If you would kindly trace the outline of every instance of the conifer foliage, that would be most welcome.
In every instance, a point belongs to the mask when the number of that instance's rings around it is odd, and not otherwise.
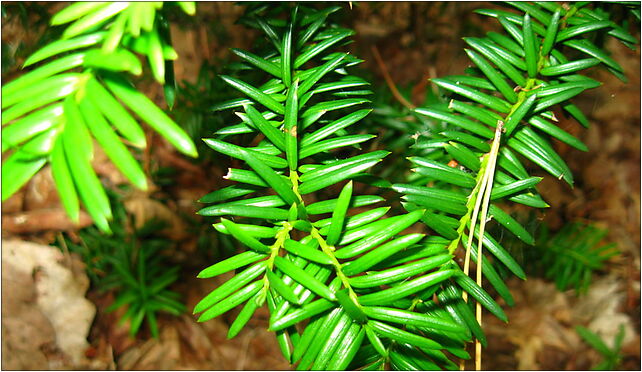
[[[62,203],[72,221],[79,222],[80,200],[96,224],[103,232],[110,232],[109,222],[113,216],[107,195],[91,164],[94,154],[94,139],[109,158],[129,181],[139,189],[146,190],[148,186],[146,174],[126,145],[139,149],[147,147],[145,134],[132,112],[158,132],[180,151],[192,157],[197,157],[195,145],[184,130],[148,98],[132,85],[128,75],[140,76],[144,70],[137,54],[146,57],[154,79],[165,86],[166,100],[172,106],[174,87],[172,61],[179,56],[172,47],[165,13],[168,8],[179,7],[188,14],[195,14],[194,2],[165,3],[161,2],[77,2],[56,13],[51,20],[51,26],[67,25],[61,37],[32,54],[22,66],[37,68],[2,86],[2,152],[11,151],[2,168],[2,200],[9,198],[46,164],[50,164],[53,177]]]
[[[266,304],[271,313],[270,330],[274,331],[284,356],[301,369],[340,369],[360,367],[392,360],[400,368],[413,359],[425,367],[454,367],[442,350],[450,350],[463,358],[468,356],[461,348],[471,335],[467,327],[432,301],[433,295],[450,277],[463,277],[460,270],[453,266],[443,238],[428,238],[423,234],[400,234],[420,219],[425,211],[421,209],[397,216],[386,216],[389,207],[375,205],[385,200],[377,195],[356,195],[352,179],[360,177],[387,155],[386,151],[362,152],[346,159],[335,155],[337,150],[373,139],[370,134],[356,134],[352,126],[369,113],[366,82],[349,74],[348,68],[361,61],[350,54],[336,51],[354,32],[328,23],[328,16],[340,8],[333,7],[320,11],[301,5],[292,7],[267,5],[249,8],[243,23],[264,31],[270,49],[257,54],[246,51],[233,50],[249,68],[263,70],[265,78],[258,84],[251,84],[240,77],[220,76],[232,87],[243,93],[244,97],[218,105],[216,109],[236,108],[240,123],[220,129],[217,137],[203,139],[212,149],[243,161],[246,169],[230,168],[226,178],[236,183],[204,196],[200,201],[214,204],[201,209],[200,215],[222,217],[215,229],[238,238],[249,250],[204,269],[198,277],[208,278],[237,269],[237,274],[206,296],[193,310],[203,322],[243,304],[243,308],[230,328],[229,337],[235,336],[259,306]],[[306,203],[309,194],[338,185],[340,191],[331,199]],[[493,300],[473,283],[466,282],[483,301],[502,317],[503,313]],[[246,139],[261,138],[251,145],[235,145],[231,139],[250,132]],[[358,215],[351,211],[361,206]],[[288,18],[276,18],[284,12]]]
[[[482,274],[509,306],[515,302],[493,264],[499,261],[518,277],[525,278],[524,270],[485,228],[487,218],[493,218],[525,243],[533,244],[534,238],[498,205],[500,201],[511,201],[542,209],[548,206],[534,188],[542,178],[529,175],[523,162],[527,160],[572,185],[574,179],[564,160],[554,151],[549,137],[586,152],[584,143],[556,126],[558,107],[587,127],[588,120],[570,99],[600,83],[579,73],[600,63],[623,80],[623,69],[590,39],[597,33],[608,33],[631,47],[637,41],[599,9],[591,8],[588,3],[510,3],[512,11],[481,10],[477,12],[498,19],[506,33],[491,32],[484,38],[466,38],[467,53],[475,66],[465,74],[431,80],[453,98],[447,107],[418,107],[415,112],[431,119],[440,130],[421,140],[431,149],[426,156],[409,158],[419,176],[410,183],[392,185],[367,174],[388,153],[384,151],[362,152],[346,159],[338,150],[353,147],[374,137],[357,131],[356,124],[369,113],[367,82],[350,75],[349,68],[361,60],[337,50],[353,32],[334,25],[327,19],[338,7],[316,10],[306,5],[250,6],[241,22],[264,33],[266,48],[256,52],[233,50],[241,59],[238,76],[220,76],[243,97],[216,105],[213,110],[235,109],[240,122],[221,129],[212,137],[203,140],[214,150],[240,160],[243,168],[230,168],[226,178],[236,183],[203,196],[201,215],[222,217],[214,228],[239,240],[248,250],[204,269],[198,277],[209,278],[234,270],[236,274],[205,297],[193,310],[203,322],[243,305],[227,336],[235,337],[259,306],[267,305],[270,313],[270,331],[274,331],[284,357],[299,369],[456,369],[455,358],[470,359],[464,345],[474,338],[480,347],[487,342],[480,325],[482,307],[506,322],[505,312],[482,287]],[[389,206],[379,206],[383,199],[375,195],[357,195],[354,182],[362,181],[402,193],[406,214],[387,216]],[[333,199],[307,202],[309,193],[338,190]],[[431,235],[402,232],[420,221],[432,230]],[[264,78],[256,84],[242,77],[246,70],[262,71]],[[471,260],[482,258],[475,281],[468,276]],[[463,269],[452,259],[460,248],[467,252]],[[476,316],[468,302],[478,303]]]
[[[536,167],[573,186],[573,173],[551,142],[557,140],[583,152],[588,146],[556,124],[561,115],[570,116],[586,128],[590,122],[572,100],[601,83],[583,73],[598,65],[625,82],[625,72],[604,47],[604,37],[613,37],[632,48],[639,42],[611,18],[607,3],[506,2],[506,10],[483,9],[476,12],[499,21],[503,31],[464,39],[472,66],[464,74],[432,79],[449,104],[431,103],[412,111],[430,129],[416,138],[422,152],[409,157],[414,170],[395,185],[380,177],[375,168],[390,152],[363,150],[376,135],[365,133],[361,121],[371,112],[369,83],[351,72],[362,60],[342,50],[355,32],[332,23],[339,6],[281,3],[247,4],[240,23],[261,33],[257,50],[231,50],[241,61],[230,65],[231,74],[219,76],[240,97],[214,105],[212,111],[233,110],[238,119],[203,140],[212,150],[235,159],[225,178],[232,183],[202,197],[200,215],[215,218],[214,229],[239,241],[244,251],[205,268],[198,276],[206,280],[233,271],[233,275],[206,295],[193,309],[203,322],[240,307],[227,337],[235,337],[262,305],[270,311],[269,330],[274,332],[283,356],[299,370],[387,369],[404,370],[459,369],[458,360],[471,359],[466,346],[475,341],[476,368],[481,368],[481,347],[488,344],[482,328],[482,309],[507,322],[505,311],[483,287],[487,285],[511,307],[515,302],[500,272],[509,272],[525,280],[525,271],[485,226],[491,219],[529,246],[536,240],[502,205],[511,202],[537,208],[549,207],[535,188],[542,178],[531,174]],[[53,16],[51,25],[67,25],[61,37],[33,54],[23,65],[36,68],[2,87],[2,201],[11,196],[48,163],[63,205],[72,220],[78,221],[81,201],[101,232],[110,232],[111,208],[105,191],[91,164],[95,141],[134,186],[147,189],[147,176],[128,147],[145,148],[147,139],[135,115],[186,155],[197,157],[196,148],[184,130],[131,83],[129,75],[141,75],[145,58],[154,79],[164,85],[166,101],[171,109],[177,91],[171,61],[178,57],[172,46],[166,14],[176,8],[193,15],[196,6],[190,2],[76,2]],[[552,255],[545,260],[587,283],[591,273],[569,258],[562,260]],[[174,298],[162,289],[177,278],[174,273],[144,275],[164,298]],[[611,255],[591,246],[594,231],[575,250],[593,253],[596,268]],[[154,307],[137,306],[136,325],[151,311],[150,326],[155,329]],[[402,207],[385,203],[383,193],[399,195]],[[639,5],[624,4],[639,21]],[[416,134],[410,125],[399,144]],[[146,293],[145,285],[130,290]]]

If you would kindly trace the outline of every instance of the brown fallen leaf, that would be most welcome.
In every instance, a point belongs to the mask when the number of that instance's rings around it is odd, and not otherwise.
[[[175,241],[180,241],[189,237],[186,224],[178,215],[165,204],[150,198],[145,195],[137,193],[123,202],[126,210],[135,217],[135,222],[136,228],[140,228],[148,221],[152,219],[158,219],[167,222],[168,226],[162,232],[169,238]]]
[[[612,345],[620,324],[625,327],[626,336],[623,345],[639,342],[639,334],[633,327],[631,318],[622,311],[626,292],[621,283],[615,277],[607,276],[594,281],[586,295],[577,298],[573,290],[559,293],[554,284],[537,278],[529,278],[528,283],[509,279],[508,284],[518,306],[506,309],[510,324],[506,324],[493,317],[485,318],[484,327],[489,343],[489,348],[485,351],[485,355],[494,355],[514,354],[514,358],[503,364],[489,356],[483,367],[487,369],[551,370],[568,369],[589,369],[601,360],[601,356],[594,350],[588,347],[575,330],[576,325],[582,325],[601,336],[608,345]],[[507,340],[512,346],[506,344],[499,340]]]
[[[64,209],[40,209],[36,210],[2,215],[2,226],[3,232],[14,234],[27,234],[46,231],[65,231],[78,230],[92,224],[91,218],[85,211],[80,211],[80,216],[79,223],[75,224],[67,215]]]
[[[13,213],[22,211],[23,207],[24,201],[25,188],[23,187],[6,200],[1,203],[2,214]]]
[[[30,343],[42,350],[50,350],[46,358],[47,366],[42,369],[79,368],[86,364],[85,350],[88,348],[87,335],[95,314],[95,306],[84,297],[89,285],[89,281],[83,270],[78,270],[83,264],[79,262],[68,268],[64,263],[68,262],[60,251],[54,247],[16,240],[3,240],[2,265],[8,268],[7,272],[18,272],[11,278],[20,278],[22,285],[11,284],[3,293],[19,292],[32,293],[27,307],[32,311],[21,311],[6,319],[3,311],[3,324],[24,323],[23,327],[36,326],[35,333],[42,331],[46,336],[48,328],[52,329],[54,343],[39,343],[37,336],[32,340],[30,334],[24,335]],[[27,297],[23,294],[16,294],[7,305],[10,311],[14,305],[20,307]],[[15,338],[3,339],[3,348],[12,349],[16,344]],[[44,319],[38,324],[34,319]],[[3,301],[3,310],[5,310],[5,301]],[[11,279],[7,278],[6,282],[10,283]],[[6,280],[3,276],[3,287]],[[72,260],[79,260],[73,256]],[[36,312],[42,315],[37,317]],[[23,334],[21,329],[18,335]],[[49,326],[43,325],[48,322]]]
[[[92,327],[90,337],[93,340],[97,340],[97,349],[104,355],[105,351],[109,351],[112,355],[119,355],[129,348],[136,344],[136,339],[129,337],[129,321],[120,325],[120,320],[127,309],[126,305],[108,313],[105,310],[114,302],[114,293],[110,291],[104,294],[100,294],[93,290],[89,294],[89,299],[96,304],[97,310],[96,318]],[[107,350],[107,344],[111,350]],[[104,344],[100,343],[104,340]]]
[[[629,316],[622,311],[626,296],[626,293],[620,280],[613,276],[607,276],[596,281],[592,284],[588,293],[577,301],[572,308],[574,317],[591,331],[599,335],[609,347],[613,347],[615,338],[621,324],[625,328],[625,335],[623,345],[635,339],[636,331]]]
[[[59,197],[51,172],[51,166],[45,166],[28,182],[25,188],[24,210],[34,210],[54,208],[61,206]]]
[[[98,175],[104,178],[108,187],[112,188],[114,186],[130,183],[127,179],[106,154],[100,145],[95,140],[93,141],[94,155],[92,162],[92,166]]]
[[[36,300],[35,284],[31,275],[21,270],[14,265],[2,260],[2,291],[3,295],[2,308],[2,370],[11,370],[41,370],[49,368],[47,357],[42,350],[45,344],[55,344],[55,332],[51,324],[41,311],[33,304]]]
[[[216,351],[216,349],[204,330],[199,324],[195,322],[193,318],[188,315],[183,315],[181,319],[183,323],[178,328],[181,337],[195,354],[195,358],[203,360],[210,360],[215,361],[220,357]]]

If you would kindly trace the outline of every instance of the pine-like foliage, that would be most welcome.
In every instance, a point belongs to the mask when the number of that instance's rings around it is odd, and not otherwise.
[[[487,219],[493,219],[525,243],[533,245],[534,239],[521,225],[498,205],[500,201],[509,201],[537,208],[549,207],[534,188],[542,178],[530,176],[524,164],[525,159],[572,186],[574,178],[569,168],[550,143],[549,137],[583,151],[589,150],[580,140],[556,126],[558,115],[570,115],[586,127],[589,123],[583,113],[570,101],[585,90],[599,86],[600,82],[579,73],[593,66],[602,65],[620,79],[625,80],[622,67],[594,42],[598,35],[608,34],[619,39],[631,48],[637,40],[608,18],[609,14],[587,2],[570,4],[511,2],[507,5],[520,11],[477,10],[479,14],[498,18],[506,33],[489,32],[484,38],[463,38],[470,47],[466,52],[475,66],[465,74],[431,80],[452,98],[446,108],[435,106],[415,109],[419,113],[439,122],[438,131],[419,139],[422,149],[433,148],[429,154],[409,158],[415,166],[412,184],[397,184],[392,187],[404,195],[406,209],[427,208],[421,220],[436,233],[448,241],[449,253],[453,254],[462,245],[466,251],[466,265],[470,256],[476,263],[481,250],[473,241],[481,242],[483,249],[517,276],[524,279],[524,271],[498,241],[484,229]],[[514,301],[504,282],[484,256],[482,266],[483,275],[507,304],[512,305]]]
[[[186,309],[179,294],[168,288],[178,280],[180,267],[168,265],[166,251],[171,251],[172,243],[160,235],[160,231],[165,227],[164,221],[150,220],[139,228],[135,228],[133,219],[127,215],[122,203],[114,203],[114,220],[111,226],[114,234],[106,236],[93,226],[79,231],[79,243],[77,244],[68,239],[60,242],[60,246],[80,255],[86,265],[86,270],[93,286],[101,292],[114,291],[114,302],[104,310],[110,312],[122,308],[126,309],[120,319],[120,324],[129,321],[129,335],[134,337],[146,322],[152,336],[157,338],[159,334],[157,320],[158,313],[168,313],[179,317]]]
[[[233,50],[243,61],[237,71],[263,71],[263,80],[255,84],[240,76],[220,76],[245,97],[218,105],[215,109],[236,109],[241,122],[219,130],[216,137],[203,140],[214,150],[237,159],[247,167],[230,168],[226,178],[236,183],[204,196],[200,201],[214,204],[200,210],[200,215],[222,217],[214,228],[239,240],[248,250],[204,269],[198,277],[209,278],[235,270],[235,275],[207,295],[194,309],[203,322],[243,305],[227,336],[236,336],[258,308],[266,303],[270,314],[270,330],[274,331],[284,356],[299,369],[385,369],[420,370],[458,367],[449,357],[469,359],[464,344],[474,336],[482,346],[487,342],[477,318],[464,298],[470,297],[500,319],[507,320],[502,308],[479,285],[482,274],[509,306],[514,303],[507,286],[490,263],[496,259],[521,279],[525,272],[500,243],[484,230],[488,215],[522,240],[532,245],[534,238],[495,203],[504,199],[539,208],[548,207],[534,188],[541,178],[530,176],[522,162],[525,158],[572,185],[573,175],[546,138],[550,136],[586,152],[586,145],[555,126],[557,105],[586,126],[588,121],[570,99],[600,83],[577,72],[602,63],[621,79],[623,69],[587,36],[606,32],[630,44],[637,41],[608,18],[608,14],[579,2],[563,6],[553,3],[513,3],[520,12],[479,11],[499,19],[507,35],[493,32],[486,37],[465,39],[472,49],[467,51],[476,67],[467,75],[433,79],[434,83],[455,95],[447,108],[424,107],[415,111],[438,122],[443,129],[423,139],[425,156],[411,158],[418,175],[411,184],[397,184],[390,187],[402,194],[408,214],[386,217],[389,207],[365,207],[384,201],[380,196],[355,194],[352,181],[364,181],[383,188],[391,185],[365,172],[387,155],[385,151],[364,152],[346,159],[340,154],[374,136],[353,133],[352,127],[369,113],[366,82],[349,75],[348,68],[360,61],[349,54],[333,51],[353,33],[327,21],[337,6],[318,11],[308,6],[268,5],[250,6],[242,22],[265,33],[264,49],[256,53]],[[420,220],[436,234],[401,233]],[[476,282],[467,275],[470,261],[482,258]],[[453,258],[464,245],[467,257],[463,272]],[[308,200],[333,190],[338,192],[330,200]],[[480,252],[482,247],[492,254],[492,258]]]
[[[547,229],[538,235],[537,251],[541,256],[540,266],[546,278],[554,280],[558,290],[563,291],[573,287],[577,294],[585,294],[591,283],[593,272],[603,269],[605,262],[612,257],[621,253],[615,248],[615,244],[599,244],[607,233],[607,230],[596,228],[598,227],[577,222],[566,225],[554,236],[550,238]]]
[[[142,128],[126,107],[157,131],[181,152],[191,156],[197,156],[194,144],[184,131],[158,107],[131,84],[127,75],[142,75],[142,65],[136,53],[147,57],[154,79],[165,85],[166,99],[172,106],[174,87],[172,61],[178,57],[171,44],[165,12],[176,4],[157,2],[77,2],[63,9],[52,17],[51,26],[68,24],[60,39],[52,42],[30,56],[25,62],[23,67],[39,64],[37,68],[4,85],[2,89],[2,152],[11,151],[2,168],[2,201],[11,196],[47,163],[51,164],[52,174],[63,205],[73,222],[79,220],[80,199],[98,227],[108,233],[112,213],[106,193],[91,166],[94,139],[128,180],[139,189],[147,190],[146,175],[127,147],[146,148],[146,139]],[[195,14],[194,2],[178,2],[179,6],[187,13]]]
[[[601,362],[590,369],[595,370],[619,370],[620,365],[624,358],[622,351],[622,345],[625,335],[625,330],[623,325],[620,325],[618,332],[615,337],[612,348],[608,346],[602,338],[597,334],[582,326],[576,326],[576,331],[586,343],[596,350],[603,358]]]
[[[157,318],[159,313],[164,313],[179,316],[185,312],[186,308],[180,294],[168,288],[179,279],[179,266],[168,264],[161,251],[168,248],[171,244],[165,238],[146,236],[140,231],[136,237],[117,246],[113,247],[113,251],[105,257],[110,262],[108,279],[114,280],[116,293],[114,302],[104,310],[111,312],[125,306],[126,310],[119,320],[120,325],[129,320],[129,334],[132,338],[137,334],[145,321],[153,338],[158,338],[159,334]]]
[[[249,133],[254,145],[238,145],[216,138],[204,139],[211,148],[245,162],[250,169],[230,169],[226,178],[237,183],[204,196],[200,201],[215,204],[202,209],[200,215],[226,217],[213,226],[221,232],[232,235],[250,249],[201,271],[199,277],[208,278],[234,270],[238,273],[206,296],[194,309],[201,322],[216,317],[241,304],[243,308],[230,328],[229,337],[236,336],[258,307],[266,303],[270,312],[270,330],[275,332],[284,356],[301,369],[336,369],[387,366],[399,369],[457,368],[444,351],[461,358],[469,358],[463,347],[472,334],[467,324],[475,320],[468,308],[456,300],[462,296],[457,289],[462,286],[504,321],[504,313],[491,297],[461,272],[446,249],[448,241],[441,237],[428,237],[419,233],[400,235],[402,231],[416,223],[425,214],[423,209],[392,217],[385,217],[388,207],[364,208],[384,200],[376,195],[355,195],[351,179],[369,179],[363,173],[388,154],[384,151],[367,152],[347,158],[336,157],[332,152],[370,140],[373,135],[351,134],[347,130],[370,112],[361,106],[369,101],[361,97],[368,92],[365,81],[349,75],[346,69],[360,60],[345,53],[331,51],[331,47],[346,41],[353,31],[333,26],[326,20],[338,7],[317,11],[305,6],[267,6],[249,7],[244,22],[265,32],[270,50],[260,54],[234,50],[248,67],[264,70],[266,78],[258,84],[252,84],[237,77],[220,76],[231,86],[242,92],[246,97],[221,104],[217,108],[239,108],[240,123],[220,129],[217,134],[228,136]],[[309,194],[326,190],[341,182],[345,183],[336,198],[306,203]],[[441,287],[450,278],[457,278],[453,283]],[[438,291],[442,293],[438,302],[433,295]],[[350,210],[361,206],[358,215]],[[252,219],[240,224],[240,217]],[[285,11],[287,18],[276,18]],[[481,334],[478,325],[473,332]]]

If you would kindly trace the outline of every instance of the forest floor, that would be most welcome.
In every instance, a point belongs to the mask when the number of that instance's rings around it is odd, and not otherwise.
[[[559,143],[554,144],[577,178],[574,189],[547,176],[538,188],[547,202],[554,206],[537,216],[554,231],[571,221],[589,221],[609,230],[604,242],[616,244],[621,254],[608,262],[604,271],[598,272],[587,294],[578,297],[574,291],[559,292],[553,283],[539,278],[508,281],[517,305],[506,310],[511,323],[505,324],[489,316],[484,325],[490,343],[484,354],[484,369],[571,370],[588,369],[599,361],[601,356],[582,341],[573,328],[577,325],[589,326],[611,343],[621,323],[626,330],[621,369],[640,370],[640,49],[633,51],[615,42],[606,44],[627,73],[628,85],[615,79],[603,70],[592,71],[603,86],[584,93],[578,103],[592,123],[588,131],[570,121],[559,124],[585,142],[590,150],[585,154]],[[291,368],[282,358],[273,334],[266,331],[268,315],[262,308],[236,338],[227,341],[226,333],[237,312],[200,324],[189,313],[179,317],[163,316],[159,318],[160,337],[154,340],[146,329],[129,338],[127,326],[117,324],[122,311],[108,313],[104,310],[113,300],[113,293],[101,293],[90,285],[77,257],[22,244],[19,240],[48,245],[54,243],[62,231],[75,237],[78,230],[65,219],[49,172],[47,168],[2,206],[2,326],[2,369],[164,369],[279,370]],[[462,73],[468,64],[461,35],[480,35],[496,27],[496,23],[471,12],[479,7],[495,7],[486,3],[459,2],[458,3],[360,3],[345,11],[345,25],[357,31],[350,51],[365,60],[361,67],[372,72],[375,87],[386,85],[379,65],[372,54],[377,50],[394,83],[413,92],[410,101],[419,104],[430,85],[428,78]],[[171,226],[164,231],[168,239],[178,242],[173,260],[184,268],[175,287],[190,308],[227,277],[205,280],[195,279],[199,270],[211,264],[198,248],[197,237],[189,231],[208,229],[210,222],[192,216],[201,207],[193,201],[219,187],[224,170],[212,159],[198,164],[184,159],[157,136],[150,137],[154,151],[146,154],[148,165],[157,169],[168,167],[175,169],[173,184],[143,193],[127,194],[125,208],[140,220],[158,217],[168,220]],[[197,21],[184,27],[172,27],[172,37],[180,58],[176,64],[177,81],[195,82],[203,60],[215,64],[230,58],[229,47],[249,48],[256,34],[234,23],[243,8],[230,3],[200,3]],[[2,42],[20,40],[28,43],[37,36],[33,30],[27,32],[16,19],[2,24]],[[58,278],[69,289],[67,300],[50,296],[46,302],[40,298],[47,275]],[[105,157],[97,156],[95,167],[107,184],[123,184],[123,178]],[[61,340],[59,336],[69,318],[74,320],[73,326],[87,330],[88,345],[81,340]],[[162,103],[162,88],[149,83],[144,91],[157,102]],[[20,74],[15,67],[2,74],[4,82]],[[48,304],[38,311],[29,305],[35,302]],[[71,304],[66,311],[57,311],[60,303]],[[57,262],[48,264],[41,257],[54,257]],[[21,261],[21,271],[13,269]],[[85,215],[82,224],[91,223]],[[217,239],[211,232],[206,239]]]

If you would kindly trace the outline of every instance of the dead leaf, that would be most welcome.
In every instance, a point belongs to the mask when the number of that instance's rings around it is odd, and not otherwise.
[[[3,259],[2,264],[2,291],[3,295],[2,306],[2,370],[20,370],[24,369],[35,370],[49,369],[47,357],[42,350],[45,344],[55,344],[55,332],[49,321],[37,307],[32,305],[36,302],[36,294],[35,285],[30,274],[23,271]]]
[[[189,237],[186,224],[181,219],[176,212],[172,210],[165,204],[141,194],[138,194],[124,201],[125,209],[131,214],[135,216],[135,222],[136,228],[140,228],[148,221],[152,219],[158,219],[167,222],[169,226],[162,230],[166,236],[171,239],[176,241],[180,241]]]
[[[51,166],[46,166],[33,177],[27,184],[25,191],[24,210],[33,210],[53,208],[61,206],[60,200],[51,172]]]
[[[501,365],[503,369],[535,370],[548,369],[587,369],[595,365],[601,360],[601,356],[594,350],[588,347],[575,330],[576,325],[585,326],[602,337],[607,345],[612,345],[620,324],[624,325],[626,334],[624,346],[639,339],[639,335],[633,327],[631,318],[623,310],[626,291],[614,276],[596,279],[585,296],[577,297],[574,291],[559,292],[553,283],[536,278],[531,278],[526,282],[511,279],[508,284],[518,306],[506,309],[510,324],[506,324],[493,317],[485,318],[484,326],[489,342],[489,349],[484,352],[488,355],[496,355],[504,353],[515,353],[514,366]],[[500,369],[494,360],[487,360],[483,368],[492,369]],[[500,339],[507,339],[513,347],[500,343]]]
[[[110,185],[108,186],[113,186],[130,183],[127,179],[106,154],[100,145],[95,140],[93,141],[94,155],[92,162],[92,166],[98,175],[104,177]]]
[[[85,351],[88,346],[87,335],[95,314],[95,306],[84,297],[89,285],[89,281],[83,270],[77,270],[83,264],[72,265],[72,269],[63,265],[67,261],[63,255],[57,248],[18,240],[2,240],[3,248],[2,263],[32,280],[35,290],[35,307],[48,321],[55,334],[55,348],[59,349],[69,359],[65,364],[66,369],[86,363]],[[16,315],[17,319],[32,322],[21,313]],[[11,286],[11,291],[22,291],[20,287]],[[53,358],[49,359],[49,368],[55,368],[51,364]],[[3,315],[3,325],[5,320]],[[5,281],[3,277],[3,286]]]
[[[1,203],[2,214],[13,213],[22,211],[23,206],[24,202],[25,192],[25,188],[23,187],[6,200]]]
[[[88,226],[92,224],[91,218],[85,211],[80,211],[79,223],[75,224],[67,215],[64,209],[39,209],[37,210],[7,214],[3,214],[2,219],[2,224],[3,232],[8,232],[14,234],[27,234],[46,231],[64,231],[77,230]]]
[[[632,341],[637,333],[629,316],[622,312],[623,305],[626,297],[626,292],[622,287],[621,281],[617,278],[613,276],[608,276],[595,281],[591,286],[589,291],[585,296],[581,297],[573,307],[574,318],[586,324],[587,328],[600,336],[609,347],[613,347],[615,337],[618,332],[620,325],[624,326],[625,331],[624,344]]]

